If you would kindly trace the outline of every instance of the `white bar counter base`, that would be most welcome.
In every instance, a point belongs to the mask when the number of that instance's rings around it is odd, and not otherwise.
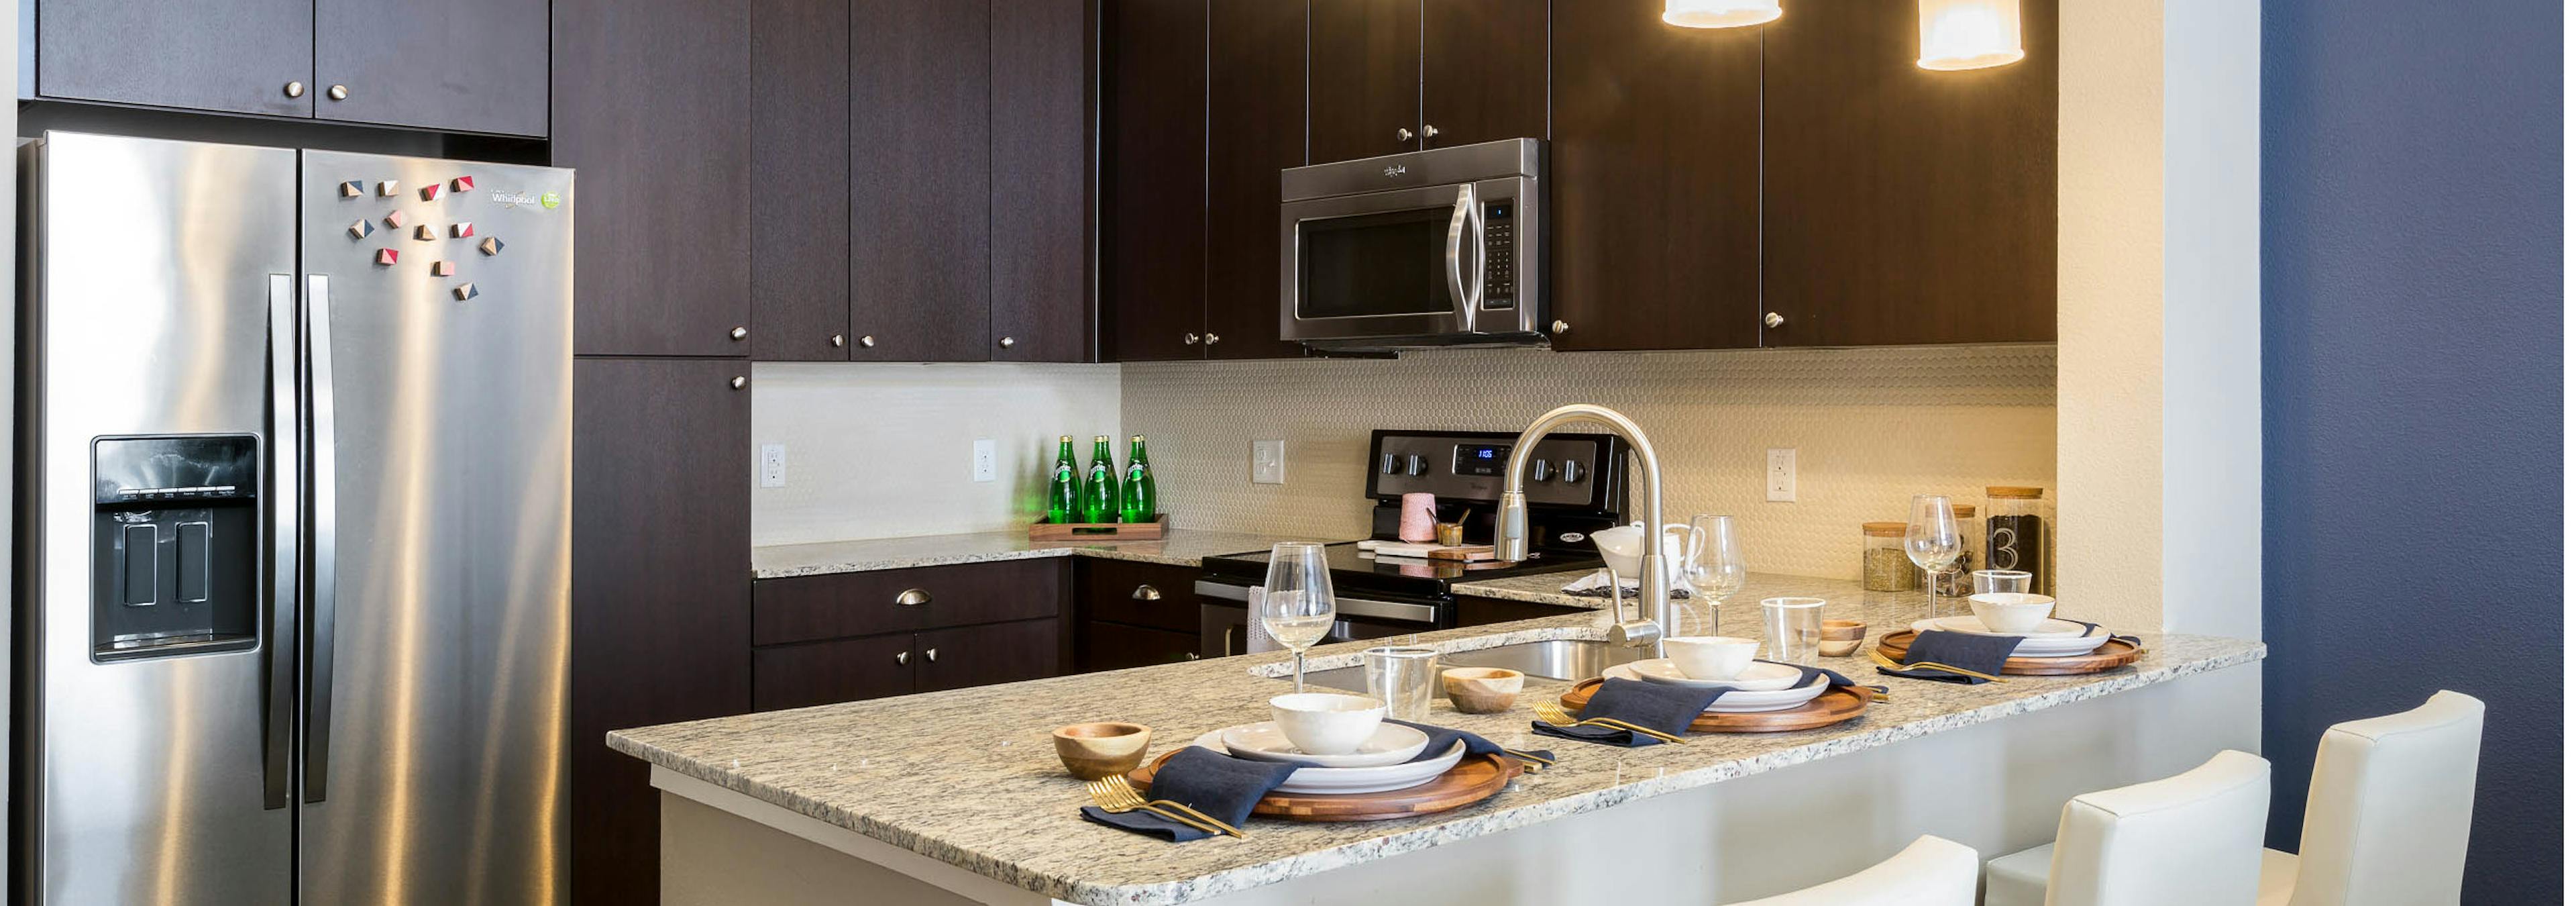
[[[1895,699],[1840,727],[1794,733],[1694,736],[1690,745],[1619,749],[1527,734],[1527,705],[1504,715],[1462,716],[1438,701],[1428,721],[1478,731],[1507,746],[1554,748],[1559,767],[1524,777],[1488,803],[1413,820],[1325,825],[1254,819],[1247,839],[1169,844],[1080,821],[1081,787],[1055,764],[1045,730],[1083,718],[1139,720],[1157,728],[1156,754],[1210,728],[1262,717],[1261,697],[1286,691],[1280,655],[1246,656],[612,732],[612,746],[653,763],[652,783],[663,792],[663,901],[672,906],[752,902],[782,904],[1324,904],[1389,899],[1403,906],[1724,902],[1784,892],[1859,870],[1929,832],[1999,855],[2050,840],[2062,802],[2079,793],[2180,773],[2222,748],[2259,751],[2259,643],[2210,637],[2146,635],[2149,655],[2136,666],[2091,677],[2026,677],[1971,687],[1879,677],[1862,657],[1825,660],[1857,681],[1893,685]],[[1864,595],[1851,583],[1759,575],[1719,616],[1721,632],[1753,634],[1757,596],[1804,591],[1833,599],[1831,616],[1870,618],[1873,639],[1922,607],[1920,595]],[[1456,651],[1547,638],[1598,637],[1597,613],[1385,639]],[[1363,644],[1319,649],[1309,668],[1347,667]],[[1568,684],[1533,679],[1525,696],[1560,694]]]

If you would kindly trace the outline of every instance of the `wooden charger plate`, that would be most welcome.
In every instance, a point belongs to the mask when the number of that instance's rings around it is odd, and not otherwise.
[[[2103,672],[2132,664],[2142,656],[2139,644],[2123,639],[2113,639],[2089,654],[2060,657],[2012,657],[2007,659],[2000,673],[2007,675],[2071,675]],[[1900,663],[1917,633],[1910,629],[1888,633],[1880,639],[1877,649],[1879,653]]]
[[[1339,795],[1272,793],[1261,799],[1252,810],[1254,815],[1312,822],[1354,822],[1400,819],[1445,811],[1481,802],[1502,790],[1521,770],[1520,761],[1498,754],[1464,757],[1457,765],[1430,781],[1411,788],[1373,793]],[[1149,790],[1153,776],[1163,763],[1181,750],[1175,748],[1125,776],[1141,792]]]
[[[1688,728],[1693,732],[1714,733],[1784,732],[1831,726],[1860,716],[1870,705],[1870,690],[1859,685],[1834,688],[1798,707],[1769,712],[1702,712]],[[1604,681],[1600,677],[1582,681],[1561,697],[1560,702],[1571,711],[1578,713]]]

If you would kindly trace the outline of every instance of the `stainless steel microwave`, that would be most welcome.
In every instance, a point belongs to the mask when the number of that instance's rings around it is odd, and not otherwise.
[[[1282,170],[1281,245],[1282,256],[1281,338],[1329,350],[1542,343],[1547,314],[1545,146],[1537,139],[1515,139]]]

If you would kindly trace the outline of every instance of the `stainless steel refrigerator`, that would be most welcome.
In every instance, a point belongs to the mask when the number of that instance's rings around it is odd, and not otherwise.
[[[564,898],[573,173],[550,168],[54,133],[22,151],[22,266],[12,785],[12,884],[21,903],[548,903]]]

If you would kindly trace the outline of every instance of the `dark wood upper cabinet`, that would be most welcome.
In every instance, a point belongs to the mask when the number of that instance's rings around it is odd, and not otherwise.
[[[548,0],[314,0],[313,58],[314,112],[319,119],[444,130],[521,135],[546,135],[548,124]],[[333,98],[334,87],[345,88],[345,97]],[[206,5],[229,9],[234,0]]]
[[[751,605],[748,469],[750,393],[731,384],[748,363],[718,359],[576,359],[574,373],[571,603],[569,800],[571,901],[585,903],[653,903],[657,888],[657,800],[644,763],[615,752],[600,742],[608,730],[743,713],[751,705]]]
[[[313,88],[314,0],[62,0],[20,0],[36,7],[34,39],[36,47],[35,83],[30,87],[37,96],[204,110],[288,116],[311,116],[319,92]],[[297,83],[297,96],[288,95],[288,84]]]
[[[2026,59],[1993,69],[1937,73],[1914,66],[1918,36],[1912,15],[1868,3],[1804,4],[1768,27],[1763,113],[1763,311],[1781,314],[1782,325],[1763,334],[1764,345],[1874,345],[2054,340],[2056,299],[2057,1],[2027,0],[2020,4]]]
[[[1113,351],[1120,361],[1202,359],[1207,265],[1207,144],[1208,0],[1106,0],[1103,12],[1102,190],[1103,307],[1108,313]]]
[[[991,356],[992,360],[1078,362],[1096,359],[1094,295],[1092,289],[1092,128],[1094,0],[1007,0],[1006,14],[992,17]]]
[[[1704,30],[1672,27],[1660,21],[1661,0],[1586,0],[1556,5],[1553,29],[1553,137],[1550,144],[1552,317],[1568,327],[1553,338],[1557,348],[1572,350],[1730,348],[1758,343],[1762,138],[1763,32],[1753,28]],[[1835,266],[1843,270],[1872,269],[1848,258]]]
[[[1423,0],[1310,0],[1308,119],[1313,162],[1333,162],[1421,149]]]
[[[733,330],[748,332],[750,149],[749,4],[700,0],[553,0],[554,163],[580,170],[581,224],[576,241],[576,353],[597,355],[744,356],[750,350]]]
[[[763,361],[835,361],[848,359],[851,273],[846,227],[851,221],[851,20],[848,0],[753,0],[750,166],[754,184],[765,188],[750,198],[750,352]]]
[[[1445,147],[1499,140],[1548,137],[1549,34],[1550,0],[1422,0],[1422,132],[1426,147]]]
[[[1272,0],[1209,0],[1207,281],[1204,346],[1207,357],[1226,359],[1299,357],[1303,346],[1280,340],[1280,170],[1307,164],[1305,118],[1294,114],[1305,106],[1306,10],[1302,4]]]
[[[853,0],[851,7],[851,126],[853,145],[850,245],[852,359],[860,361],[983,361],[989,358],[991,311],[990,54],[993,34],[986,0]]]

